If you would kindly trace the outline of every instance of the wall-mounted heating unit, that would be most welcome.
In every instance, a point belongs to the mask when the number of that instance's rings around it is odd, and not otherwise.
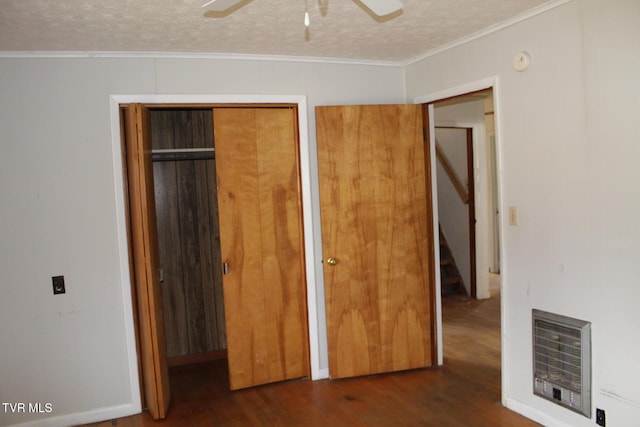
[[[534,394],[591,418],[591,340],[590,323],[584,321],[534,309],[532,313],[533,333],[533,366]]]

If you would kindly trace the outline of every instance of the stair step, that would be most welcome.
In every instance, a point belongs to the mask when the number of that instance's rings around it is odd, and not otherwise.
[[[444,286],[449,286],[461,284],[461,281],[459,277],[445,277],[441,278],[441,285]]]
[[[441,282],[441,295],[460,294],[467,294],[467,292],[454,259],[452,255],[451,251],[440,227],[439,231],[440,239],[440,260]]]

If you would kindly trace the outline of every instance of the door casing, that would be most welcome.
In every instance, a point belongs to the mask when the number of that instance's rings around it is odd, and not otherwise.
[[[316,239],[314,239],[310,163],[308,140],[307,102],[305,96],[282,96],[272,95],[242,96],[222,95],[217,96],[133,95],[111,95],[112,148],[116,205],[117,231],[121,272],[121,285],[125,314],[125,332],[126,336],[130,385],[132,400],[131,413],[141,412],[139,370],[135,331],[135,316],[131,286],[131,272],[129,258],[129,245],[127,233],[127,221],[125,177],[122,160],[123,150],[123,136],[120,129],[120,104],[139,103],[156,106],[186,106],[252,104],[272,105],[293,104],[297,105],[298,117],[298,131],[301,180],[305,255],[305,272],[307,287],[307,316],[309,335],[309,348],[311,372],[311,378],[315,380],[327,377],[328,371],[320,368],[320,341],[318,320],[318,305],[315,284],[319,279],[316,262]]]
[[[440,90],[415,97],[412,102],[423,104],[427,104],[430,116],[433,119],[434,115],[433,103],[454,97],[462,96],[489,89],[493,91],[496,158],[496,165],[498,180],[498,206],[503,209],[503,182],[500,171],[501,165],[501,128],[500,83],[497,75]],[[443,364],[442,320],[441,299],[440,300],[441,285],[439,272],[436,268],[436,316],[438,364]],[[509,278],[507,266],[505,262],[501,266],[501,312],[506,314],[509,288]],[[502,404],[508,406],[508,396],[509,371],[503,368],[509,363],[506,359],[506,352],[502,352],[501,367],[502,365],[501,386]],[[499,233],[500,259],[505,260],[504,229],[504,224],[501,220],[499,227]],[[508,333],[502,333],[501,347],[506,348],[509,344]],[[437,226],[438,217],[437,206],[437,198],[434,196],[434,226]],[[505,322],[507,316],[503,315],[501,319],[501,331],[508,331],[509,327]],[[433,154],[431,162],[435,162],[435,154]],[[433,174],[435,172],[435,164],[432,163]],[[434,195],[437,194],[437,189],[433,187]],[[438,184],[434,178],[434,187]],[[432,150],[436,150],[433,143]],[[439,256],[438,250],[435,256]],[[434,124],[434,120],[429,123]]]

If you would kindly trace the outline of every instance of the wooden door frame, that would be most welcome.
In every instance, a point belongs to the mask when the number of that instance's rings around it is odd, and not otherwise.
[[[317,265],[316,251],[319,246],[318,235],[313,224],[319,222],[315,219],[320,215],[314,213],[312,196],[313,192],[309,143],[307,97],[302,95],[126,95],[111,95],[110,100],[114,186],[116,201],[117,234],[121,276],[121,288],[125,314],[125,327],[128,369],[130,381],[131,399],[134,410],[141,411],[142,407],[136,339],[134,300],[131,287],[132,279],[130,264],[130,245],[127,229],[128,216],[127,205],[126,171],[123,165],[123,136],[121,132],[120,104],[140,103],[152,106],[181,106],[206,107],[214,105],[258,104],[266,106],[289,104],[297,105],[299,152],[305,260],[305,275],[307,286],[307,306],[311,378],[314,380],[328,378],[328,369],[322,369],[320,365],[320,348],[326,337],[322,338],[320,332],[321,327],[318,316],[318,299],[316,285],[321,274],[318,270],[321,266]]]
[[[467,171],[468,189],[468,215],[470,264],[470,295],[473,299],[477,297],[477,274],[476,270],[477,266],[476,259],[476,211],[475,196],[474,147],[473,128],[466,128]]]
[[[494,107],[496,159],[496,163],[498,182],[498,205],[502,208],[504,203],[503,198],[503,182],[500,170],[502,149],[501,144],[500,84],[497,76],[470,82],[414,97],[414,102],[426,105],[431,121],[432,131],[434,124],[434,103],[455,97],[468,95],[491,88],[493,92]],[[440,271],[436,268],[436,319],[438,363],[443,364],[442,315],[441,286]],[[501,296],[500,309],[503,314],[507,309],[506,303],[509,290],[508,281],[508,271],[504,262],[501,268]],[[501,383],[502,404],[507,405],[507,398],[508,370],[504,369],[507,363],[505,356],[506,352],[502,352],[501,359],[502,372]],[[501,347],[506,348],[508,344],[508,332],[509,325],[505,323],[507,316],[501,315]],[[435,180],[435,135],[431,134],[432,164],[433,190],[435,196],[437,193],[437,184]],[[500,256],[504,261],[504,222],[501,221],[499,226],[500,236]],[[434,226],[437,230],[438,217],[437,206],[437,198],[434,196]],[[435,257],[437,262],[439,255],[439,242],[437,240]],[[434,237],[439,240],[437,233]]]

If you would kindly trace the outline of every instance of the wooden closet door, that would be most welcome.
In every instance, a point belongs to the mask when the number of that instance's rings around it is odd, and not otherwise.
[[[373,106],[350,106],[316,107],[316,113],[322,231],[330,377],[340,378],[425,367],[433,364],[433,284],[434,270],[429,161],[423,134],[422,106],[416,105],[377,105]]]
[[[228,266],[223,282],[230,383],[231,389],[235,389],[308,376],[309,366],[306,297],[297,132],[296,110],[291,108],[213,108],[213,116],[216,156],[222,262]]]
[[[134,284],[137,307],[138,338],[140,354],[140,367],[142,372],[144,400],[154,420],[165,418],[171,398],[167,363],[162,300],[158,274],[159,264],[154,193],[153,171],[149,130],[149,118],[147,108],[141,104],[131,104],[124,107],[124,129],[129,207],[130,235],[132,250],[132,278]]]

